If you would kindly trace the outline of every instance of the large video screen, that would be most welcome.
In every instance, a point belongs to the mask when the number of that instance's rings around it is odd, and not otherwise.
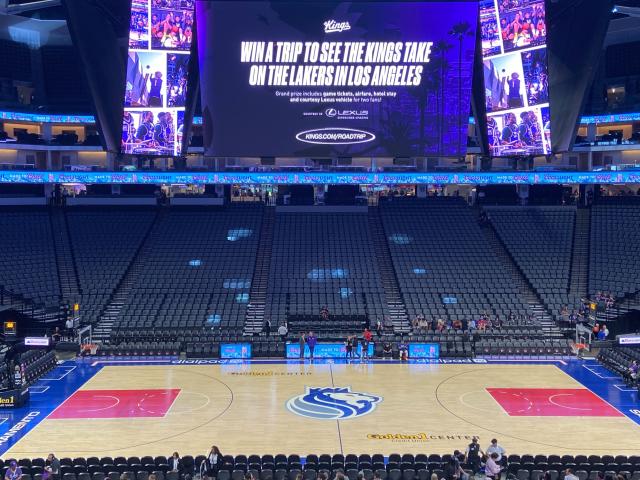
[[[521,156],[551,154],[548,73],[546,39],[545,0],[480,0],[480,14],[489,146],[491,156]]]
[[[458,155],[465,153],[478,6],[476,1],[424,2],[352,2],[212,1],[198,0],[196,5],[205,148],[206,154],[216,156],[421,156],[435,154]]]
[[[193,38],[194,8],[195,0],[131,0],[131,9],[126,85],[125,89],[121,152],[127,154],[169,156],[178,155],[182,147],[182,132],[187,89],[187,78],[190,48]]]

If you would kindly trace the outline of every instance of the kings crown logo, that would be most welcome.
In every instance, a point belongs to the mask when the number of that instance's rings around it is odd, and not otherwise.
[[[351,391],[351,387],[307,387],[305,394],[291,398],[286,404],[288,410],[298,415],[310,418],[332,420],[355,418],[368,414],[375,410],[377,404],[382,401],[382,397],[369,394]]]

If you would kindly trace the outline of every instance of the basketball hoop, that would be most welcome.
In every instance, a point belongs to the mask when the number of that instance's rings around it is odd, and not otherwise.
[[[81,351],[84,352],[88,352],[92,355],[96,355],[98,349],[98,345],[96,344],[83,344],[81,347]]]

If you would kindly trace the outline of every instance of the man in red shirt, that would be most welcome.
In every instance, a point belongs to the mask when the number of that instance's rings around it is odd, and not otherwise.
[[[365,328],[365,329],[362,336],[361,347],[362,351],[361,352],[361,358],[363,359],[367,359],[368,357],[368,348],[373,336],[371,331],[369,329]]]

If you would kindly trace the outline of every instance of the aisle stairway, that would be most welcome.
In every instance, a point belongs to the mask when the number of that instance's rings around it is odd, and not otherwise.
[[[151,247],[153,241],[159,234],[157,228],[165,214],[165,209],[160,209],[156,215],[147,232],[140,244],[137,252],[118,286],[111,296],[106,306],[93,330],[93,340],[97,343],[108,343],[112,329],[115,324],[119,314],[128,296],[131,292],[132,287],[135,283],[146,259],[147,253]]]
[[[375,253],[387,304],[388,311],[394,327],[394,332],[410,332],[410,326],[406,306],[402,297],[396,274],[387,242],[385,233],[378,207],[368,207],[368,219],[370,232],[374,242]]]
[[[590,210],[585,208],[578,208],[576,211],[576,216],[574,229],[574,233],[569,293],[582,297],[587,297],[588,281],[589,257],[590,227]]]
[[[256,256],[256,261],[249,296],[249,302],[245,316],[244,329],[244,335],[251,335],[255,333],[259,333],[262,329],[265,318],[265,307],[269,274],[272,254],[273,236],[275,217],[275,206],[267,206],[264,210],[261,227],[259,244]],[[277,322],[272,321],[272,327],[276,328]]]
[[[526,301],[531,312],[540,322],[543,333],[547,336],[553,338],[563,338],[564,336],[560,329],[555,322],[549,311],[547,311],[542,302],[526,278],[519,269],[511,256],[500,240],[492,225],[485,225],[482,229],[489,243],[517,287],[520,293]]]
[[[51,213],[50,219],[53,236],[57,268],[63,303],[66,302],[73,303],[78,300],[80,292],[77,273],[70,240],[68,223],[64,211],[59,208],[54,208]]]

